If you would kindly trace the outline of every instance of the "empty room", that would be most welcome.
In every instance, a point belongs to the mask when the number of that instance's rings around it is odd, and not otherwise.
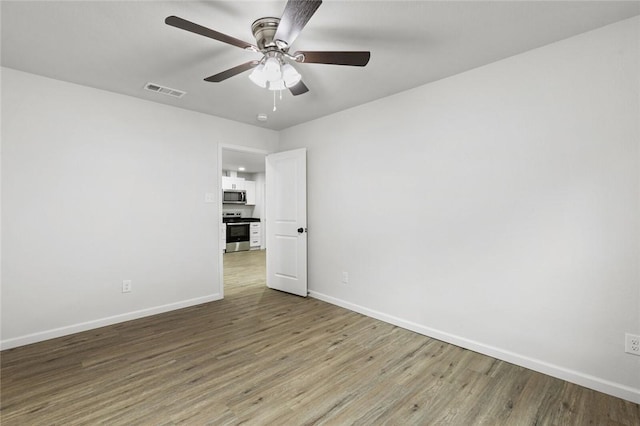
[[[0,1],[1,152],[0,421],[3,425],[168,425],[172,424],[339,425],[639,425],[640,417],[640,2],[636,1],[16,1]]]

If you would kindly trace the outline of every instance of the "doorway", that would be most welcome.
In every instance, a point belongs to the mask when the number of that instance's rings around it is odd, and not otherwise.
[[[220,236],[221,238],[219,263],[221,290],[221,296],[242,291],[248,286],[255,286],[262,281],[266,287],[266,270],[265,266],[266,240],[265,204],[266,196],[265,163],[266,151],[242,146],[220,144],[218,155],[220,194],[233,183],[235,190],[246,191],[246,204],[232,203],[223,203],[223,196],[221,199],[218,219],[221,226]],[[227,225],[223,223],[223,217],[247,219],[251,226],[251,237],[248,251],[225,252],[227,247],[225,239]]]

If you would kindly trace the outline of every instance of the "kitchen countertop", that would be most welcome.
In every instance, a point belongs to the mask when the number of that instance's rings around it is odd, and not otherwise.
[[[225,217],[222,219],[223,223],[241,223],[260,222],[261,220],[262,219],[255,218],[251,218],[231,217]]]

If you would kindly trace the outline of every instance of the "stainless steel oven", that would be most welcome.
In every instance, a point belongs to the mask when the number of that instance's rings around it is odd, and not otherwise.
[[[241,222],[237,223],[226,223],[226,252],[245,251],[250,249],[250,223],[246,222]]]

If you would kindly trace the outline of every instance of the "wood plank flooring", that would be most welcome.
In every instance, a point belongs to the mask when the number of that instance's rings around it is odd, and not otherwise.
[[[199,425],[304,425],[308,424],[343,425],[640,425],[640,406],[460,348],[349,311],[314,299],[296,297],[264,287],[264,251],[225,254],[225,300],[214,302],[1,352],[1,425],[169,425],[176,424]]]

